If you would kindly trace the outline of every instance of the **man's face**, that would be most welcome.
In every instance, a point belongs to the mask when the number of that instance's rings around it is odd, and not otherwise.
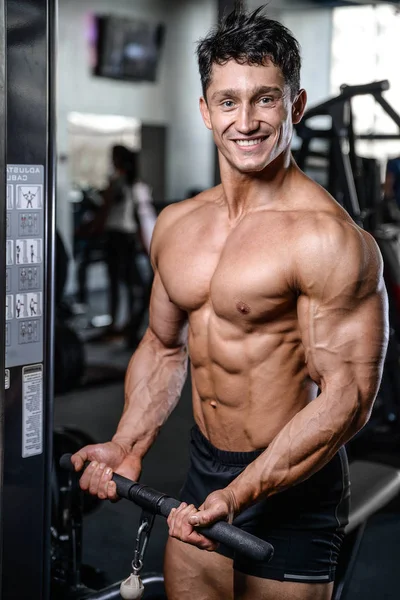
[[[231,166],[242,173],[259,172],[265,168],[290,145],[293,131],[293,123],[299,122],[304,111],[306,97],[304,91],[300,92],[294,102],[291,101],[290,88],[286,83],[280,69],[267,60],[264,66],[240,64],[230,59],[225,65],[213,65],[211,82],[207,90],[207,102],[201,97],[200,108],[206,126],[213,131],[214,140],[219,150]]]

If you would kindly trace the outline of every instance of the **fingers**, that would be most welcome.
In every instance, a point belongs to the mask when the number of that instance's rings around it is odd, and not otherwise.
[[[106,484],[106,491],[108,500],[115,502],[119,500],[121,500],[120,499],[117,494],[117,490],[115,482],[108,480]]]
[[[111,468],[106,466],[105,463],[100,463],[96,461],[92,461],[84,471],[80,479],[80,486],[82,490],[87,491],[92,495],[96,495],[101,499],[117,500],[116,484],[111,480],[113,473]]]
[[[189,517],[189,523],[194,527],[203,527],[215,522],[215,521],[226,520],[226,511],[222,509],[218,506],[214,506],[210,508],[206,508],[200,507],[199,511]]]
[[[87,453],[85,448],[83,448],[83,449],[76,453],[71,456],[71,461],[73,465],[76,472],[81,471],[84,465],[84,464],[88,459]]]
[[[235,514],[235,499],[233,495],[229,490],[225,489],[226,490],[219,490],[210,494],[199,508],[198,512],[190,517],[189,522],[194,526],[199,527],[206,526],[216,521],[220,521],[224,520],[231,524],[232,524]]]
[[[171,510],[167,520],[169,527],[169,532],[170,536],[208,551],[214,551],[218,546],[218,544],[210,540],[196,531],[190,523],[189,518],[198,512],[194,505],[187,505],[186,503],[182,503],[179,507]]]
[[[75,471],[82,471],[86,462],[92,461],[82,473],[80,479],[80,485],[81,489],[88,492],[93,495],[97,495],[101,499],[108,499],[112,501],[120,500],[117,494],[116,485],[112,480],[113,470],[129,479],[138,480],[141,468],[141,461],[139,457],[130,457],[126,455],[126,451],[119,444],[111,442],[101,444],[89,445],[81,449],[71,457],[71,462],[73,463]]]
[[[94,495],[98,495],[99,498],[105,499],[107,496],[103,478],[107,474],[105,473],[106,465],[103,463],[98,463],[94,460],[89,466],[86,471],[90,476],[89,485],[88,490],[90,494]]]

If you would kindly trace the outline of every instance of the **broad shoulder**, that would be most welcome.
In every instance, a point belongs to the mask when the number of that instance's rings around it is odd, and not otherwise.
[[[363,289],[372,289],[380,286],[382,281],[383,267],[382,258],[378,247],[372,236],[354,223],[347,214],[335,211],[305,211],[297,221],[293,245],[294,269],[294,276],[300,290],[309,292],[313,290],[334,290],[336,285],[348,285],[348,290]]]
[[[172,203],[167,206],[163,209],[158,217],[156,227],[156,234],[160,236],[172,227],[176,225],[181,221],[194,216],[198,211],[202,211],[207,204],[211,204],[215,199],[215,187],[210,190],[207,190],[192,198]]]
[[[217,187],[203,192],[192,198],[172,203],[165,207],[160,213],[157,219],[153,235],[151,252],[152,260],[157,261],[157,257],[163,245],[168,239],[177,227],[184,227],[188,220],[198,219],[198,212],[204,212],[204,208],[208,205],[212,204],[215,200]]]

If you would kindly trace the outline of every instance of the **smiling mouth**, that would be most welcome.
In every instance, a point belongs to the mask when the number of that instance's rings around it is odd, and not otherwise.
[[[252,147],[256,146],[260,144],[267,139],[268,136],[264,136],[260,137],[251,139],[240,139],[232,140],[240,147]]]

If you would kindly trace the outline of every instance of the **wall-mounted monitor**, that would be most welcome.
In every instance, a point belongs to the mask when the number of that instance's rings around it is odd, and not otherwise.
[[[122,80],[137,81],[147,81],[154,82],[157,78],[157,71],[165,30],[163,24],[153,24],[135,19],[116,16],[95,15],[90,18],[90,41],[92,48],[92,63],[93,73],[98,76]]]

